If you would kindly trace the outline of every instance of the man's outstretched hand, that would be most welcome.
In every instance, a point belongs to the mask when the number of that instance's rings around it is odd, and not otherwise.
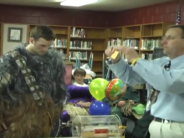
[[[111,57],[114,53],[118,51],[119,53],[116,57],[116,58],[111,60],[113,60],[113,63],[115,63],[119,61],[122,57],[122,54],[124,54],[128,61],[129,62],[133,63],[132,62],[136,59],[140,57],[139,56],[137,52],[136,52],[134,48],[123,46],[116,47],[118,46],[114,47],[110,47],[105,50],[105,55],[106,53],[107,57]]]

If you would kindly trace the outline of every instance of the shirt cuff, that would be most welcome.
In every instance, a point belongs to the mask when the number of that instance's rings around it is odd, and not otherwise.
[[[140,69],[140,64],[141,66],[141,67],[148,66],[148,62],[150,62],[144,59],[139,59],[133,67],[134,72],[135,71]]]
[[[112,70],[113,68],[117,69],[117,67],[119,67],[120,65],[120,67],[127,64],[122,58],[121,60],[120,60],[116,63],[110,64],[109,66]]]

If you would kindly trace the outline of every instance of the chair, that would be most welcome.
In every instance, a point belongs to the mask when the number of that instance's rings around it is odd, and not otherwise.
[[[163,48],[161,47],[156,47],[155,49],[154,47],[152,59],[154,60],[155,59],[160,58],[164,56],[166,56],[163,52]]]

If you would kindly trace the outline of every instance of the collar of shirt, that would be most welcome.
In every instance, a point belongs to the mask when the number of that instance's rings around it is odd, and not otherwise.
[[[180,56],[171,60],[171,68],[175,67],[179,65],[184,62],[184,55]]]

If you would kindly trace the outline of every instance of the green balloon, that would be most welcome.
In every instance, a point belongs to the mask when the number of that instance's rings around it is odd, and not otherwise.
[[[89,86],[89,90],[91,94],[95,99],[100,101],[100,100],[104,99],[106,95],[105,94],[106,89],[109,82],[105,79],[101,78],[97,78],[93,80],[92,80]]]
[[[135,113],[139,115],[143,115],[145,112],[146,106],[142,104],[139,104],[134,106],[133,105],[132,110],[136,112]]]

